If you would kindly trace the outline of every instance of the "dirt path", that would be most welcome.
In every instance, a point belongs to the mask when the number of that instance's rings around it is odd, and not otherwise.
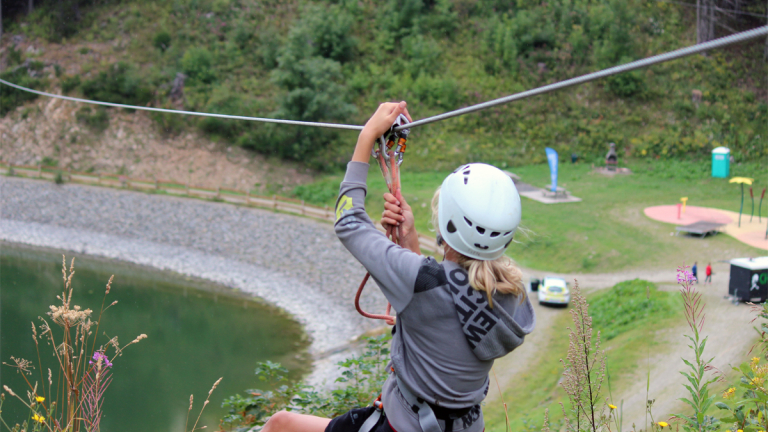
[[[703,355],[708,358],[714,357],[713,365],[725,374],[726,382],[731,382],[737,378],[737,374],[732,370],[732,366],[737,366],[748,358],[748,352],[756,341],[757,337],[750,322],[755,316],[746,304],[735,305],[723,297],[727,292],[729,276],[727,271],[715,272],[712,285],[698,285],[697,289],[703,293],[705,320],[702,334],[709,338]],[[662,347],[657,354],[650,353],[651,375],[649,398],[657,400],[654,404],[654,416],[659,420],[666,419],[671,415],[678,412],[685,413],[691,409],[678,400],[689,395],[683,385],[685,378],[679,373],[685,366],[681,358],[693,361],[694,355],[688,346],[689,342],[683,335],[692,333],[686,323],[682,323],[676,327],[666,329],[658,335]],[[633,423],[640,425],[645,425],[646,372],[648,367],[642,362],[635,377],[633,385],[621,392],[624,403],[624,425],[629,426]],[[677,285],[662,285],[660,289],[677,290]]]

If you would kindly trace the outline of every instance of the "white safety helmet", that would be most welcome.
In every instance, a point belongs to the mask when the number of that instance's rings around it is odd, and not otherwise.
[[[521,204],[517,190],[511,178],[499,169],[490,165],[479,163],[473,163],[462,166],[447,177],[441,187],[438,208],[438,224],[441,237],[452,248],[463,255],[480,260],[493,260],[499,258],[513,239],[513,235],[521,220]]]

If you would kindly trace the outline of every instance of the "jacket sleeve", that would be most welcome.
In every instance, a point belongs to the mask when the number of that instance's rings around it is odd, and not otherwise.
[[[365,210],[366,182],[369,164],[360,162],[350,162],[347,167],[346,175],[341,184],[336,206],[335,232],[342,243],[351,253],[370,273],[387,299],[396,311],[402,312],[412,299],[414,291],[414,286],[418,272],[424,258],[391,242],[383,233],[377,230]]]

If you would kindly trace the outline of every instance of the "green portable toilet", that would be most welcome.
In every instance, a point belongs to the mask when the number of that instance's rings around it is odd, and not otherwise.
[[[712,150],[712,177],[721,178],[726,178],[729,176],[730,158],[730,150],[725,147],[718,147]]]

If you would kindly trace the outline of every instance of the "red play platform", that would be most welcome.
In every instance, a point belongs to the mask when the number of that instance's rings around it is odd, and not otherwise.
[[[715,209],[693,206],[686,206],[685,211],[678,220],[678,209],[677,205],[664,205],[659,206],[649,207],[644,209],[645,215],[652,219],[663,222],[680,225],[687,225],[702,221],[706,221],[724,224],[729,224],[734,220],[727,215]]]

